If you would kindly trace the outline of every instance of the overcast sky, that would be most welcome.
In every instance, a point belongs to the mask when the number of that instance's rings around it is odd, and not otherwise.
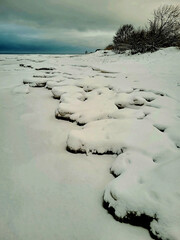
[[[98,48],[103,48],[111,42],[114,34],[121,25],[127,23],[131,23],[136,26],[142,26],[146,24],[148,19],[152,17],[153,8],[154,9],[164,4],[172,4],[176,5],[180,3],[180,0],[0,0],[0,52],[47,52],[51,53],[55,52],[66,53],[75,53],[94,50]]]

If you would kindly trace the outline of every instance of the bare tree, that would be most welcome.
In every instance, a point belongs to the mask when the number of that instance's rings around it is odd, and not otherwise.
[[[124,43],[126,43],[128,41],[129,37],[134,30],[134,27],[130,24],[125,24],[127,25],[123,25],[122,28],[121,26],[117,32],[115,38],[114,36],[114,41],[116,41],[116,39],[121,42]]]
[[[113,42],[115,51],[117,52],[121,52],[120,51],[125,49],[129,47],[129,40],[131,36],[134,31],[134,29],[133,25],[129,24],[126,24],[119,28],[119,29],[114,37]]]
[[[151,44],[153,44],[157,47],[165,47],[174,45],[177,41],[179,37],[180,31],[180,7],[178,6],[169,5],[165,5],[161,7],[160,7],[156,10],[154,10],[154,16],[153,20],[149,20],[149,30],[148,32],[149,36],[149,40],[151,40]]]
[[[120,27],[113,39],[113,43],[114,51],[118,53],[121,53],[130,48],[132,54],[140,52],[141,53],[148,52],[152,52],[157,50],[162,47],[178,46],[180,49],[180,6],[168,5],[164,5],[153,11],[153,20],[149,20],[149,23],[146,28],[142,28],[136,29],[131,24],[127,24]]]

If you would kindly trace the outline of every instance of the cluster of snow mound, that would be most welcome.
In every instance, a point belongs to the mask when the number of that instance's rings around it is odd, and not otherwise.
[[[95,77],[87,77],[79,81],[78,80],[77,86],[82,88],[85,90],[83,91],[89,92],[95,89],[99,88],[103,87],[101,86],[108,87],[109,85],[110,84],[106,81],[105,80],[103,77],[97,76]]]
[[[79,93],[83,95],[85,95],[85,93],[83,89],[75,86],[62,86],[60,87],[56,86],[58,87],[53,87],[52,90],[53,97],[57,99],[60,99],[62,95],[67,93],[73,95],[77,93]]]
[[[51,90],[55,98],[61,98],[60,104],[56,111],[56,118],[65,118],[71,121],[75,121],[79,124],[85,124],[89,122],[97,120],[115,118],[115,119],[128,118],[132,118],[143,119],[145,116],[144,112],[140,109],[132,109],[137,106],[141,106],[146,104],[146,100],[140,97],[136,97],[136,93],[130,94],[122,93],[118,93],[106,87],[94,89],[94,90],[85,93],[83,89],[75,86],[64,86],[59,87],[55,87]],[[64,93],[68,93],[68,99],[63,97]],[[126,106],[130,108],[119,109],[117,108],[122,108]],[[74,101],[76,97],[80,101]],[[72,97],[69,97],[71,93]]]
[[[151,157],[157,161],[162,158],[167,159],[172,156],[171,155],[177,151],[175,144],[164,134],[151,125],[148,121],[143,120],[129,119],[106,119],[87,123],[82,129],[78,130],[72,130],[69,134],[67,141],[67,147],[70,151],[75,152],[90,152],[97,153],[101,154],[110,152],[112,153],[119,154],[125,149],[129,149],[139,151]]]
[[[155,93],[146,91],[142,91],[138,89],[135,89],[134,93],[136,93],[136,96],[139,97],[140,97],[146,100],[146,102],[151,102],[157,98],[157,95]]]
[[[178,240],[180,235],[179,225],[180,223],[180,173],[179,175],[180,167],[179,155],[177,159],[172,157],[170,161],[166,161],[159,164],[154,164],[145,156],[137,154],[133,152],[124,156],[119,155],[119,160],[118,158],[112,167],[121,175],[113,180],[106,188],[104,194],[104,206],[115,216],[117,220],[139,225],[143,226],[149,229],[151,235],[156,239],[171,240]]]
[[[47,80],[48,79],[38,78],[33,78],[31,79],[24,79],[23,82],[25,84],[29,84],[29,86],[34,87],[45,87]]]
[[[110,90],[107,88],[100,88],[88,93],[86,93],[86,97],[85,101],[74,101],[74,99],[71,100],[73,101],[67,102],[63,102],[61,101],[57,110],[58,114],[63,117],[64,116],[70,120],[75,121],[79,124],[85,124],[91,121],[110,117],[117,109],[115,105],[113,100],[114,92]],[[81,93],[82,95],[82,92],[78,92]]]
[[[115,78],[110,77],[106,78],[103,76],[95,76],[93,77],[87,77],[79,81],[78,81],[76,85],[83,88],[86,92],[89,92],[95,89],[99,88],[106,87],[113,90],[117,92],[122,92],[129,93],[133,92],[133,89],[127,81],[123,81],[123,84],[119,84],[119,83],[117,80],[117,78],[121,78],[120,79],[121,80],[125,80],[124,79],[122,79],[122,76],[118,76]]]
[[[115,103],[118,108],[122,108],[131,106],[132,105],[138,106],[142,106],[148,102],[143,98],[135,95],[138,95],[136,94],[131,94],[123,93],[119,93],[117,97]]]
[[[46,84],[46,88],[51,90],[53,87],[61,86],[63,81],[63,80],[56,81],[54,80],[48,80]]]

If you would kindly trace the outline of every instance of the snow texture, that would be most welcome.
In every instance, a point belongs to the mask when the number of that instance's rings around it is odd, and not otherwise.
[[[149,240],[153,238],[164,240],[179,240],[180,212],[180,120],[180,97],[179,93],[180,81],[180,73],[179,69],[180,55],[176,48],[166,48],[156,52],[130,56],[126,53],[122,55],[118,55],[110,51],[99,51],[93,54],[81,55],[0,55],[0,72],[1,76],[0,87],[1,112],[0,121],[2,130],[0,149],[2,159],[0,179],[1,204],[0,235],[3,240],[29,240],[50,239],[59,240],[74,239],[101,240],[120,239]],[[116,222],[100,205],[103,193],[103,206],[119,221],[141,226],[149,230],[150,236],[147,231],[142,228],[138,228]],[[61,119],[76,122],[70,123]],[[68,152],[87,154],[72,154]]]

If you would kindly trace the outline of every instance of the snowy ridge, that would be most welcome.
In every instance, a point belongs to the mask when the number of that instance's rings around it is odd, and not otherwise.
[[[135,55],[131,56],[125,55],[117,55],[110,51],[105,54],[101,51],[89,55],[69,56],[52,56],[48,59],[44,56],[31,56],[27,59],[18,56],[13,67],[22,73],[21,77],[22,85],[13,87],[14,94],[31,94],[31,87],[45,87],[57,101],[57,108],[53,110],[56,118],[75,122],[79,127],[72,128],[64,142],[66,149],[70,152],[92,154],[110,154],[115,155],[115,159],[110,167],[110,171],[115,178],[105,187],[103,198],[105,208],[118,220],[147,228],[153,238],[164,240],[179,240],[180,210],[180,131],[180,97],[179,93],[180,81],[180,73],[178,64],[180,60],[179,50],[172,48],[166,48],[152,54]],[[24,79],[24,72],[28,75]]]

